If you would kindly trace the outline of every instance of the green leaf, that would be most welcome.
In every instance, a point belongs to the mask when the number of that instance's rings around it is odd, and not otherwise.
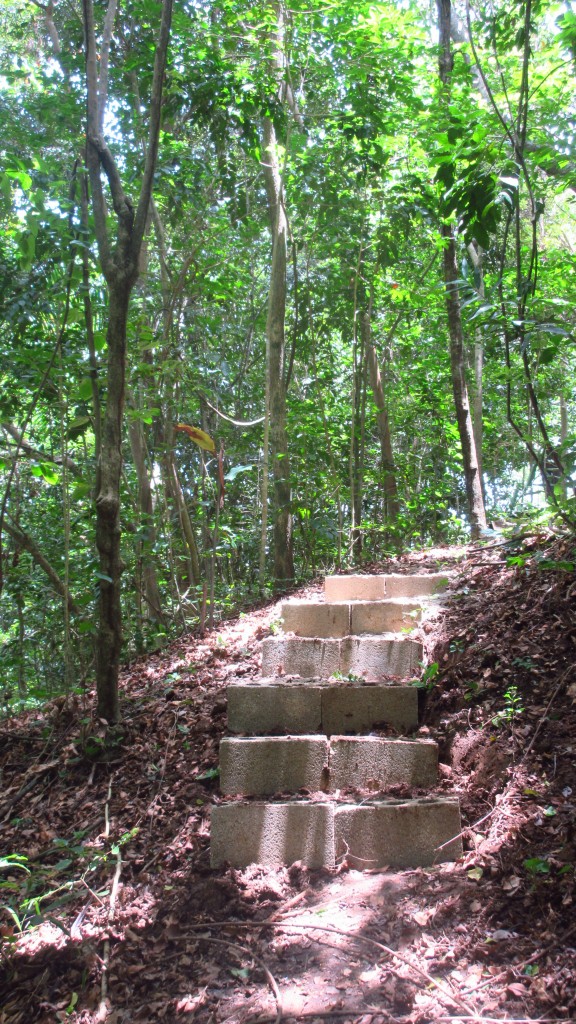
[[[78,501],[83,499],[90,494],[91,489],[91,485],[84,481],[77,481],[71,492],[70,496],[72,501]]]
[[[547,860],[535,857],[537,858],[530,858],[523,861],[523,866],[531,875],[542,875],[550,873],[550,865]]]
[[[216,767],[207,770],[203,773],[199,774],[194,777],[197,781],[201,781],[212,780],[218,778],[220,773],[220,767]]]
[[[468,878],[475,881],[479,881],[483,876],[483,869],[480,867],[476,867],[467,871]]]
[[[33,476],[44,479],[48,484],[53,485],[57,484],[60,479],[58,468],[52,463],[44,462],[31,466],[31,471]]]
[[[79,385],[76,392],[76,397],[83,401],[90,399],[92,396],[92,382],[91,378],[87,377],[82,380]]]

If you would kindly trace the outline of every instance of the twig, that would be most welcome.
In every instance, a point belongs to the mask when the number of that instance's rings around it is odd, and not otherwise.
[[[376,1011],[364,1009],[350,1009],[346,1010],[340,1009],[332,1009],[332,1010],[300,1012],[296,1010],[287,1012],[284,1016],[283,1020],[304,1020],[340,1017],[351,1018],[355,1016],[362,1017],[366,1016],[366,1012],[381,1015],[380,1011]],[[276,1018],[259,1016],[248,1019],[244,1024],[275,1024]],[[387,1016],[387,1024],[394,1024],[394,1018]]]
[[[264,973],[273,994],[276,1003],[277,1011],[276,1016],[270,1019],[276,1024],[280,1024],[284,1015],[282,1007],[282,997],[277,983],[274,977],[264,961],[253,953],[249,948],[223,939],[217,939],[207,935],[201,935],[199,939],[210,943],[227,947],[243,953],[249,956],[260,968]]]
[[[281,908],[263,920],[263,923],[272,923],[277,920],[296,905],[306,898],[308,894],[306,890],[302,891],[283,904]]]
[[[112,789],[112,776],[109,782],[108,792],[104,809],[105,824],[104,835],[107,839],[109,836],[110,828],[109,807],[109,803],[111,799]]]
[[[481,1017],[477,1015],[471,1017],[462,1015],[454,1016],[440,1016],[435,1018],[436,1020],[449,1021],[454,1022],[472,1020],[477,1022],[477,1024],[569,1024],[567,1018],[501,1018],[489,1017],[482,1015]]]
[[[155,793],[148,805],[145,814],[149,814],[149,829],[152,831],[155,815],[155,805],[165,777],[167,762],[171,745],[175,734],[178,722],[178,715],[173,711],[173,722],[168,735],[163,759],[161,769],[157,780]],[[145,816],[141,815],[139,821]]]
[[[399,960],[424,979],[436,989],[438,993],[455,1006],[464,1009],[465,1013],[474,1017],[475,1013],[474,1009],[457,996],[454,996],[444,984],[433,977],[402,954],[394,950],[390,947],[370,937],[362,935],[352,935],[340,929],[330,926],[314,924],[282,922],[269,923],[265,921],[259,922],[229,920],[220,922],[207,922],[187,925],[188,930],[197,930],[209,928],[245,928],[254,930],[269,927],[276,929],[292,929],[310,931],[321,931],[342,936],[348,940],[367,944],[394,958]]]
[[[96,1022],[104,1022],[108,1014],[108,975],[110,959],[110,938],[106,937],[103,947],[103,965],[101,983],[101,994],[100,1003],[96,1015]],[[108,926],[110,926],[113,920],[122,864],[121,850],[119,845],[116,849],[116,866],[109,899],[109,907],[107,919]],[[110,780],[105,808],[105,837],[109,836],[110,825],[109,814],[109,802],[111,798],[112,786],[112,777]]]
[[[464,990],[466,994],[484,989],[496,983],[504,978],[512,971],[517,972],[523,970],[528,966],[534,963],[552,949],[564,943],[576,930],[576,923],[562,935],[557,937],[543,946],[528,958],[518,963],[512,964],[507,968],[498,974],[493,976],[487,981],[475,986],[473,990],[467,989]]]
[[[27,794],[36,784],[39,780],[39,775],[36,775],[25,784],[10,801],[6,802],[0,809],[0,814],[4,814],[4,818],[1,820],[7,820],[13,808],[23,796]]]

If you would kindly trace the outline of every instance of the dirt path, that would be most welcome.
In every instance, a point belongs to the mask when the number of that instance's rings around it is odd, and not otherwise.
[[[576,730],[574,572],[538,567],[537,562],[510,568],[495,549],[463,559],[467,551],[451,549],[370,568],[423,573],[459,563],[462,571],[444,622],[423,636],[431,659],[439,664],[435,687],[423,698],[424,730],[441,742],[441,791],[461,794],[465,818],[465,857],[457,864],[406,872],[357,873],[342,862],[336,871],[310,872],[301,867],[212,871],[209,866],[209,806],[218,796],[216,771],[219,740],[225,730],[225,685],[233,677],[249,678],[259,672],[258,642],[280,616],[277,604],[248,614],[203,638],[187,637],[162,654],[131,665],[123,677],[124,735],[117,754],[107,761],[98,760],[99,725],[89,720],[90,694],[85,709],[56,701],[45,710],[3,723],[0,728],[2,854],[25,854],[30,873],[4,871],[0,902],[11,906],[26,929],[21,938],[11,913],[1,910],[0,1024],[67,1021],[77,1024],[171,1021],[238,1024],[297,1019],[372,1024],[453,1020],[567,1021],[576,1018],[576,928],[573,910]],[[566,562],[567,553],[547,551],[548,561]]]

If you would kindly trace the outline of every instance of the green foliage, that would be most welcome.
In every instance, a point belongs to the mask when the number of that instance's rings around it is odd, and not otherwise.
[[[439,673],[439,666],[438,662],[434,662],[426,666],[420,678],[414,681],[413,685],[422,690],[429,692],[433,689]]]
[[[76,832],[71,839],[55,838],[49,848],[43,852],[42,862],[36,861],[28,867],[27,858],[16,854],[0,858],[0,871],[20,869],[27,873],[24,882],[19,881],[16,877],[0,878],[0,890],[8,894],[8,902],[0,904],[0,921],[4,917],[13,923],[18,932],[36,927],[46,919],[59,926],[57,915],[59,908],[75,900],[78,890],[83,896],[88,879],[98,898],[105,896],[107,892],[106,888],[99,888],[95,878],[104,873],[121,849],[134,839],[140,830],[135,827],[115,841],[110,842],[106,846],[98,847],[83,842],[84,832]],[[0,940],[0,946],[13,942],[13,935],[5,929]]]
[[[523,88],[518,66],[527,30],[531,34],[527,146],[513,153],[497,114],[480,91],[469,45],[457,44],[450,105],[439,103],[436,38],[428,14],[415,5],[348,3],[295,5],[279,42],[274,5],[227,2],[175,10],[162,133],[146,259],[130,311],[121,521],[126,657],[155,649],[208,614],[217,620],[259,596],[271,582],[257,573],[262,505],[264,373],[270,246],[262,163],[262,117],[271,117],[278,135],[290,233],[287,271],[288,427],[297,579],[424,545],[466,540],[466,500],[447,346],[439,223],[448,218],[456,227],[466,349],[483,344],[484,473],[487,503],[507,515],[535,505],[531,528],[560,515],[568,525],[576,523],[573,489],[576,464],[574,349],[576,297],[575,242],[569,190],[576,182],[572,161],[574,16],[561,12],[556,33],[547,4],[533,7],[533,25],[524,25],[523,8],[474,11],[475,44],[496,103],[514,121]],[[105,398],[107,291],[97,268],[94,226],[83,214],[84,62],[81,26],[73,11],[58,4],[52,17],[61,48],[54,52],[45,10],[9,1],[0,13],[0,153],[0,475],[8,525],[25,532],[54,573],[4,530],[0,637],[7,713],[66,692],[82,694],[92,681],[99,578],[95,555],[93,498],[98,468],[99,405]],[[148,107],[153,69],[153,19],[146,3],[133,0],[118,15],[110,66],[108,114],[112,146],[128,188],[134,190],[142,169],[141,121]],[[389,514],[377,416],[358,325],[368,309],[388,415],[400,511]],[[181,423],[214,439],[215,451],[201,450],[173,430]],[[546,467],[551,452],[562,464],[551,472],[547,510],[533,461]],[[361,547],[351,544],[352,478],[356,476]],[[279,94],[275,62],[281,50],[283,91],[291,89],[298,106],[297,120]],[[467,248],[473,239],[483,250],[483,282]],[[527,568],[527,553],[505,548],[509,564]],[[182,522],[186,510],[197,551],[198,567]],[[544,559],[538,567],[568,573],[572,560],[553,565]],[[529,381],[549,438],[541,438]],[[69,619],[55,577],[72,599]],[[100,757],[98,736],[85,749]]]
[[[504,707],[497,712],[491,719],[491,723],[496,729],[504,724],[509,725],[515,721],[525,710],[522,702],[522,698],[516,686],[512,685],[506,689],[504,696]]]

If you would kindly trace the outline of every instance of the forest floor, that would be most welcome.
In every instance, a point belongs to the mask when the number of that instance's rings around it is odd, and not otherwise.
[[[169,1022],[203,1024],[263,1024],[284,1021],[423,1024],[429,1021],[567,1021],[576,1019],[576,921],[573,908],[576,853],[576,585],[574,544],[561,539],[546,548],[528,537],[513,567],[504,547],[440,549],[369,567],[368,571],[426,572],[449,568],[456,570],[445,616],[422,633],[429,661],[438,663],[438,674],[422,697],[422,734],[439,739],[441,755],[440,792],[460,795],[466,852],[459,862],[410,871],[355,871],[343,861],[335,870],[309,871],[297,863],[288,868],[211,869],[209,863],[209,810],[218,796],[218,744],[226,728],[226,684],[232,679],[259,675],[259,642],[279,618],[278,603],[243,615],[203,637],[187,636],[162,653],[133,663],[122,674],[122,736],[117,751],[100,758],[103,727],[90,718],[91,697],[54,701],[44,709],[0,722],[0,856],[25,855],[30,875],[15,867],[0,874],[0,1024]],[[299,591],[298,596],[318,594],[320,583]]]

